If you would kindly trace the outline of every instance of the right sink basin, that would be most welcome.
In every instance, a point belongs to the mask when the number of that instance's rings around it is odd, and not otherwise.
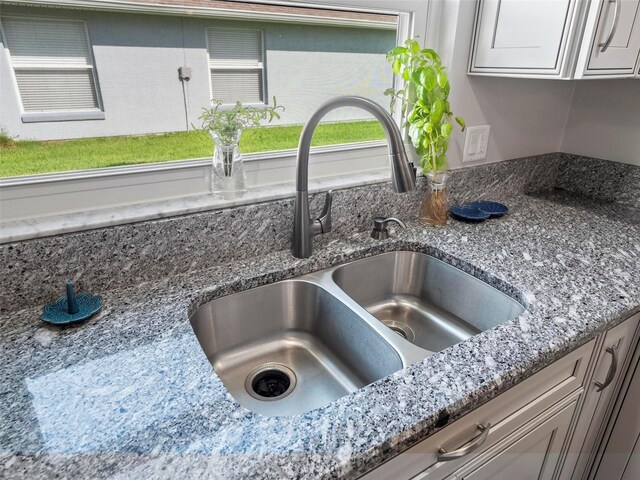
[[[524,311],[523,306],[512,298],[478,279],[433,257],[415,252],[402,251],[383,254],[350,263],[334,269],[333,280],[345,293],[388,327],[417,346],[432,352],[437,352],[479,333],[516,317]]]

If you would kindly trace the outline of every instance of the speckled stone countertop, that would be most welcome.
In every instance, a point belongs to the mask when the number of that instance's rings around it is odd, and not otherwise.
[[[309,260],[296,260],[286,251],[106,293],[104,312],[81,326],[62,329],[44,326],[38,319],[39,309],[24,310],[1,316],[0,358],[0,476],[7,478],[209,478],[232,479],[265,478],[355,478],[433,432],[436,419],[445,411],[454,420],[640,309],[640,217],[638,209],[555,193],[535,196],[513,195],[502,198],[512,209],[506,218],[473,225],[452,221],[443,229],[426,229],[414,223],[386,241],[375,241],[362,234],[324,244]],[[235,403],[213,371],[187,321],[189,310],[208,299],[385,251],[404,249],[422,251],[437,256],[507,291],[516,287],[528,305],[527,311],[518,318],[447,349],[322,408],[295,417],[264,417],[247,411]]]

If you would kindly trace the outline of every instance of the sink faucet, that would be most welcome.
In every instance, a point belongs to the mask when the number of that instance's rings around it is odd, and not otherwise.
[[[363,109],[374,116],[380,123],[386,132],[391,166],[392,183],[396,192],[403,193],[414,189],[416,184],[416,173],[408,159],[404,148],[402,134],[396,123],[383,107],[369,99],[357,96],[342,96],[333,98],[322,104],[309,120],[302,131],[298,148],[297,157],[296,191],[292,245],[292,254],[298,258],[309,258],[312,253],[312,238],[317,235],[331,232],[331,211],[332,195],[331,191],[327,192],[323,210],[319,219],[311,219],[309,211],[308,188],[308,174],[310,147],[313,134],[321,119],[329,112],[340,107],[354,107]]]

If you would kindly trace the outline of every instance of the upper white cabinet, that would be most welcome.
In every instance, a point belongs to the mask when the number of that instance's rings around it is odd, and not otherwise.
[[[583,42],[586,47],[581,49],[576,70],[576,78],[596,76],[633,76],[640,51],[640,0],[603,0],[593,2],[594,7],[590,9],[587,20]]]
[[[548,75],[556,76],[560,74],[563,54],[568,38],[569,26],[576,3],[570,0],[484,0],[479,2],[477,13],[475,38],[471,69],[472,73]]]
[[[470,58],[469,73],[479,75],[518,77],[559,78],[565,79],[578,78],[633,77],[640,52],[640,0],[478,0],[473,41]]]

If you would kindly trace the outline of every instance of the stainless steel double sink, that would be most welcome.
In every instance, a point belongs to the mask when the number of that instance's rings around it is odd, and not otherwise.
[[[439,351],[520,315],[525,310],[517,301],[478,279],[448,264],[422,253],[401,251],[382,254],[321,271],[223,297],[202,305],[190,318],[192,328],[215,371],[235,400],[249,410],[268,416],[296,415],[318,408]]]

